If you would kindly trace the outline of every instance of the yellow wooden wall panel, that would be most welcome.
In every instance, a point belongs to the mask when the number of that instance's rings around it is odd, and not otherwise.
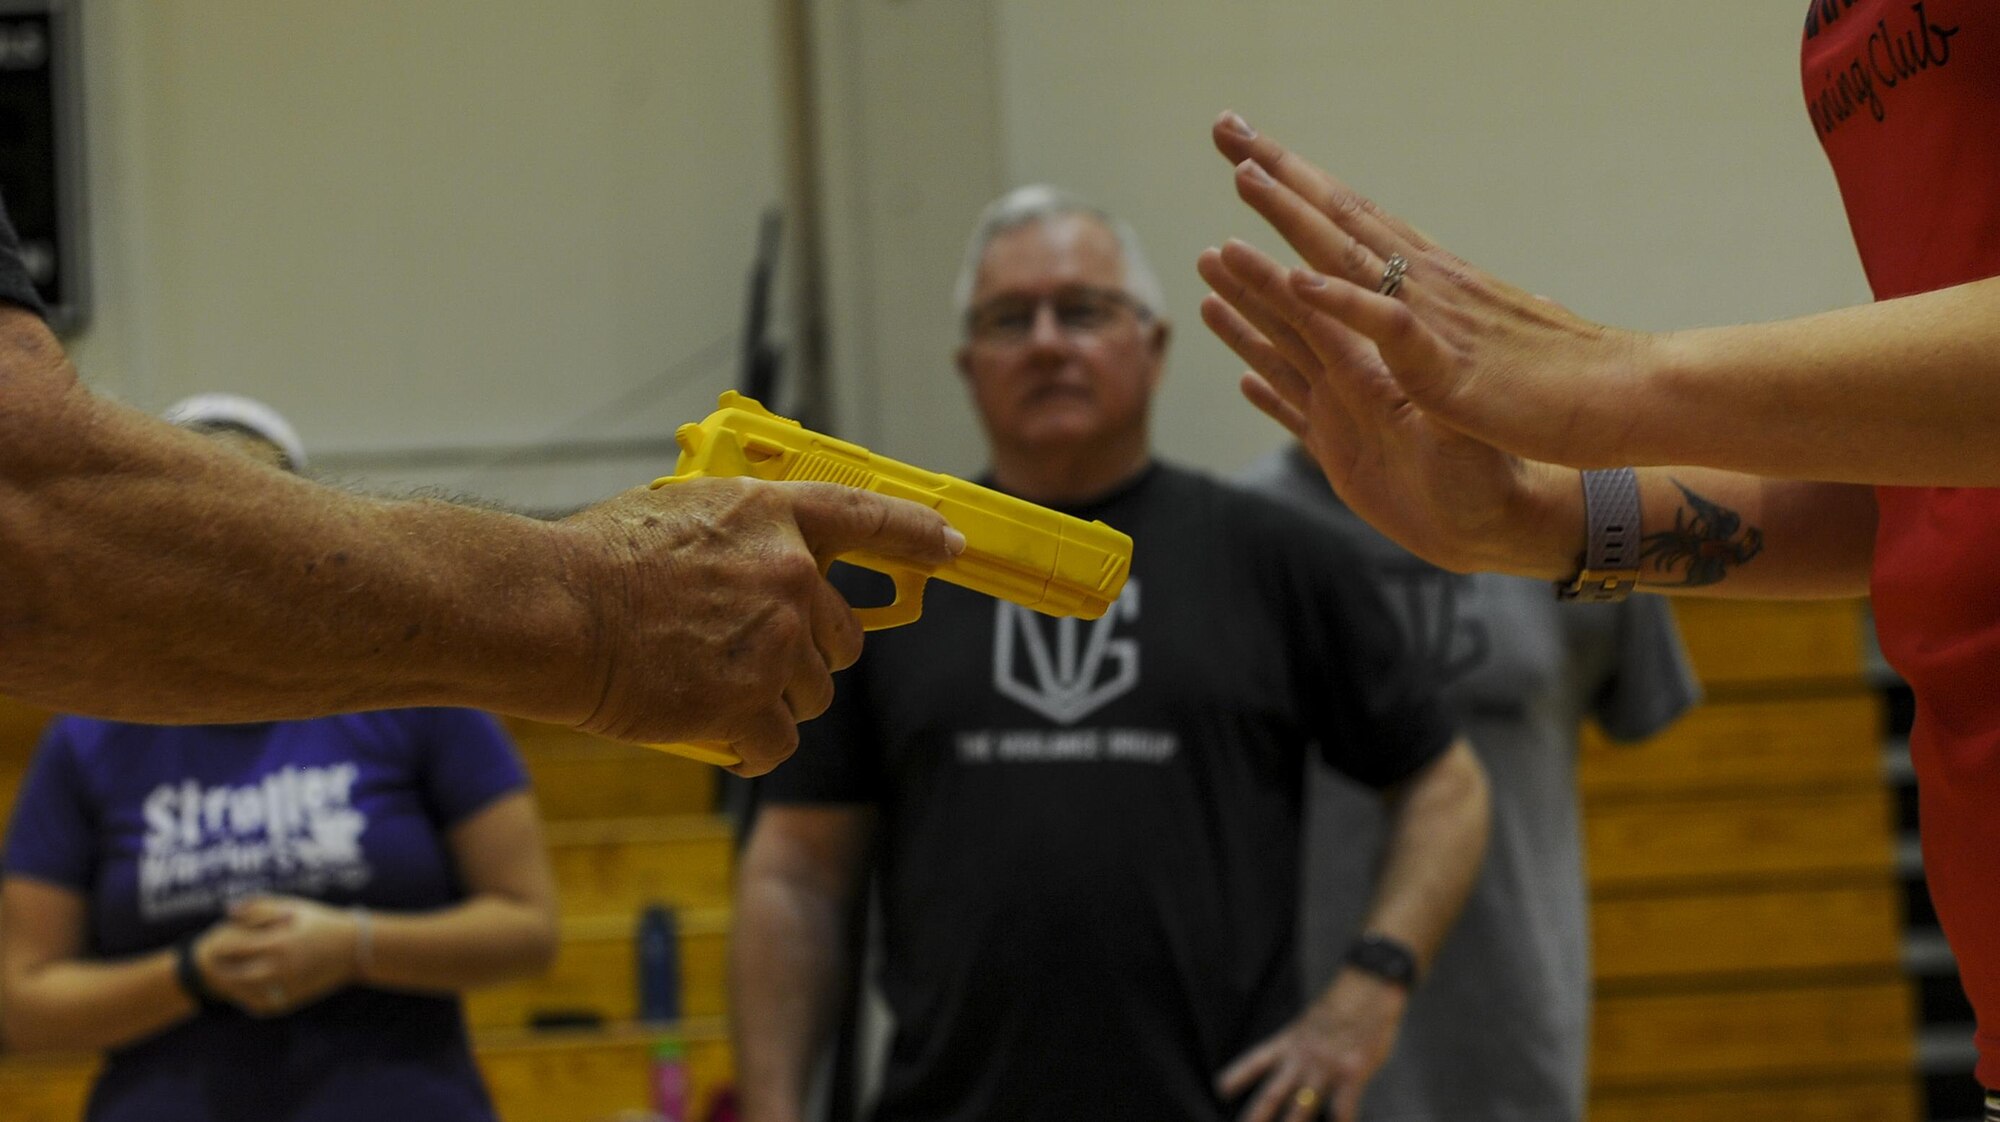
[[[1791,682],[1860,679],[1863,672],[1864,618],[1863,601],[1758,601],[1712,600],[1676,597],[1672,602],[1686,648],[1700,680],[1710,688]]]
[[[1593,1021],[1591,1069],[1596,1090],[1606,1091],[1625,1086],[1661,1087],[1753,1078],[1802,1079],[1829,1076],[1848,1080],[1866,1072],[1886,1076],[1907,1074],[1914,1060],[1913,1007],[1907,986],[1898,980],[1796,989],[1746,989],[1707,993],[1602,995],[1596,1003]]]
[[[694,761],[637,746],[617,743],[557,726],[509,719],[504,722],[513,734],[529,770],[543,814],[550,819],[617,818],[708,813],[714,810],[718,770]]]
[[[1763,972],[1876,969],[1888,977],[1899,967],[1899,930],[1896,889],[1886,881],[1879,885],[1862,887],[1789,888],[1597,900],[1592,907],[1594,970],[1600,987],[1633,980],[1752,974]]]
[[[1594,890],[1633,889],[1651,883],[1704,879],[1723,880],[1841,874],[1876,874],[1885,880],[1893,873],[1892,810],[1887,791],[1877,786],[1849,790],[1764,793],[1737,797],[1600,803],[1587,809],[1585,827],[1590,881]]]
[[[9,1122],[78,1122],[99,1064],[95,1056],[0,1056],[0,1117]]]
[[[476,1028],[524,1028],[536,1011],[589,1010],[611,1023],[630,1021],[637,1017],[636,956],[633,925],[613,920],[567,923],[556,963],[546,976],[471,991],[466,1000],[468,1021]],[[725,911],[711,910],[681,916],[682,1015],[699,1018],[722,1016],[726,1005],[726,958],[730,918]]]
[[[1892,1077],[1864,1083],[1816,1082],[1801,1084],[1775,1083],[1758,1088],[1595,1095],[1589,1108],[1591,1122],[1842,1122],[1914,1122],[1921,1114],[1916,1084],[1908,1077]]]
[[[508,1122],[607,1122],[623,1111],[650,1110],[650,1054],[657,1036],[634,1027],[605,1031],[529,1034],[504,1038],[492,1033],[481,1037],[477,1055],[500,1116]],[[733,1080],[733,1055],[721,1024],[689,1025],[684,1031],[695,1106],[698,1111],[713,1093]]]
[[[32,757],[33,749],[50,717],[46,711],[0,696],[0,836],[4,836],[4,829],[12,814],[20,783]]]
[[[546,829],[564,914],[575,916],[627,916],[651,899],[682,907],[719,907],[728,905],[732,891],[733,841],[728,823],[719,817],[638,820],[550,822]]]
[[[0,694],[0,760],[14,755],[24,759],[43,728],[52,717],[49,711],[5,696]]]
[[[1585,725],[1578,782],[1587,803],[1612,798],[1646,798],[1688,793],[1824,786],[1880,787],[1881,703],[1874,694],[1857,689],[1841,695],[1768,700],[1710,702],[1690,712],[1658,736],[1636,746],[1614,746],[1592,725]]]
[[[650,1108],[650,1055],[661,1033],[623,1024],[609,1029],[543,1033],[481,1032],[474,1036],[475,1055],[501,1116],[509,1122],[606,1122],[621,1111]],[[97,1068],[95,1058],[75,1056],[11,1056],[0,1058],[0,1118],[8,1122],[77,1122]],[[681,1025],[697,1106],[733,1079],[733,1059],[722,1021],[702,1020]]]
[[[623,757],[581,756],[564,760],[547,754],[527,758],[527,765],[538,804],[547,820],[699,814],[715,810],[713,777],[689,774],[689,769],[657,766],[656,761],[668,758],[642,749],[625,749]]]

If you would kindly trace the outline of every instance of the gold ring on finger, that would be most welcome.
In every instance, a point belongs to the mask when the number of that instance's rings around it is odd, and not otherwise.
[[[1293,1100],[1298,1107],[1309,1111],[1316,1109],[1319,1105],[1321,1096],[1317,1089],[1310,1086],[1301,1086],[1295,1093]]]

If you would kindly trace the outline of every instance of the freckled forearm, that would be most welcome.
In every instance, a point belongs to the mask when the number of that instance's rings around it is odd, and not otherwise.
[[[55,355],[36,364],[9,352],[0,369],[0,624],[0,692],[51,707],[105,716],[163,722],[271,719],[417,703],[473,704],[558,721],[580,721],[589,711],[590,642],[584,593],[568,570],[560,527],[516,516],[434,502],[385,501],[340,493],[278,472],[87,393]]]

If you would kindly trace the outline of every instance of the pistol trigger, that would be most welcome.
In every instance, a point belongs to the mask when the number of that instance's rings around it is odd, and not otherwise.
[[[896,597],[890,604],[878,607],[856,609],[855,614],[864,631],[884,630],[914,622],[921,616],[923,591],[930,574],[921,571],[899,568],[894,570],[879,570],[890,576],[894,584]]]

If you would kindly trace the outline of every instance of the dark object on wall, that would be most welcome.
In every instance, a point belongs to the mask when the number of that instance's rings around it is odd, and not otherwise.
[[[0,0],[0,193],[21,239],[24,260],[59,332],[72,332],[83,323],[88,306],[84,255],[78,13],[72,0]]]

